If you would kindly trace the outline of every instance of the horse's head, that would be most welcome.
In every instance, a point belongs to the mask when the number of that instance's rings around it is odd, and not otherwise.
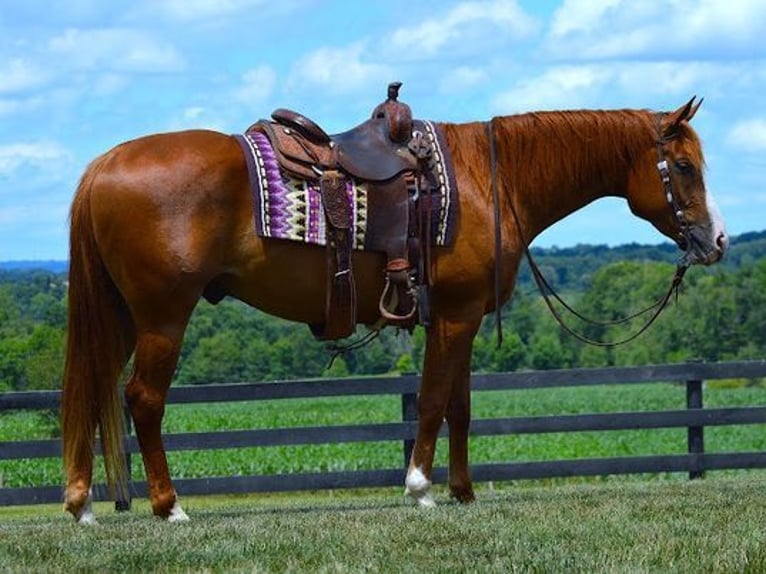
[[[637,163],[628,183],[628,200],[632,212],[652,223],[659,231],[676,242],[685,253],[682,263],[710,265],[720,260],[728,246],[729,240],[720,215],[711,195],[707,192],[703,176],[704,161],[700,140],[689,123],[696,113],[702,101],[695,103],[695,97],[674,112],[657,114],[655,124],[655,140],[642,159]]]

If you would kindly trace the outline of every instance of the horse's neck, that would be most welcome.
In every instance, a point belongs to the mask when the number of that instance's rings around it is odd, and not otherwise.
[[[576,111],[572,112],[547,112],[505,117],[496,119],[499,166],[507,201],[512,202],[524,227],[527,241],[531,240],[549,226],[597,199],[607,196],[625,196],[629,172],[644,153],[650,140],[651,120],[646,112],[630,111]]]

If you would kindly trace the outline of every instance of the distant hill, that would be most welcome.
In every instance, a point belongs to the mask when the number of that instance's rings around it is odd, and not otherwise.
[[[633,243],[612,247],[605,245],[591,245],[585,244],[564,248],[546,248],[532,247],[532,254],[550,283],[555,287],[578,290],[586,288],[593,273],[605,264],[617,261],[661,261],[673,263],[678,259],[680,252],[670,241],[652,245]],[[733,268],[748,264],[766,257],[766,230],[757,232],[748,232],[732,238],[731,247],[723,264],[724,267]],[[58,274],[68,272],[68,263],[64,261],[0,261],[0,271],[45,271]],[[520,285],[532,285],[531,275],[527,264],[523,262],[518,279]]]
[[[551,285],[558,288],[581,290],[587,288],[592,274],[604,265],[618,261],[642,261],[675,263],[682,252],[673,244],[667,241],[659,244],[651,245],[632,243],[611,247],[604,245],[579,245],[567,248],[532,248],[531,251],[536,262]],[[731,269],[757,261],[766,257],[766,231],[749,232],[731,238],[731,246],[721,266]],[[533,285],[531,274],[525,261],[519,271],[518,282],[520,286]]]
[[[68,262],[66,261],[49,260],[45,261],[0,261],[0,270],[4,270],[9,271],[13,270],[34,271],[40,270],[55,273],[64,273],[68,271]]]

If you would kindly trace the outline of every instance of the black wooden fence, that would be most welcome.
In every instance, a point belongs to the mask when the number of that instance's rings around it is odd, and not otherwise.
[[[551,387],[671,382],[685,385],[687,408],[683,410],[540,416],[473,420],[470,435],[476,436],[540,433],[687,427],[687,454],[621,457],[472,465],[472,479],[481,482],[539,478],[669,472],[683,472],[696,479],[709,470],[766,468],[766,452],[704,453],[704,427],[766,423],[766,405],[730,408],[703,408],[703,381],[721,379],[766,377],[766,361],[699,363],[621,368],[604,368],[472,375],[472,391],[538,389]],[[401,395],[402,421],[393,423],[172,434],[165,435],[165,446],[168,451],[399,440],[403,446],[402,467],[376,470],[181,479],[174,480],[177,490],[184,495],[394,486],[402,484],[416,429],[417,375],[387,377],[215,385],[171,388],[168,403],[199,403],[361,395]],[[59,457],[61,451],[59,439],[0,442],[0,460]],[[45,392],[17,392],[0,394],[0,413],[13,409],[59,409],[59,391]],[[0,505],[58,502],[62,499],[62,487],[58,486],[0,488]],[[146,482],[131,483],[131,493],[146,497]],[[433,478],[436,483],[446,482],[446,468],[434,468]],[[126,438],[128,453],[139,452],[134,436]],[[106,488],[100,485],[94,489],[95,499],[106,499]],[[129,507],[130,501],[117,502],[118,507]]]

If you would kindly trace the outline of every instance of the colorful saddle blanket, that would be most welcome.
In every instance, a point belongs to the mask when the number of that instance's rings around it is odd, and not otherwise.
[[[255,230],[260,237],[284,239],[319,245],[326,245],[326,225],[318,181],[299,180],[281,172],[277,159],[269,141],[261,132],[250,132],[235,135],[243,150],[247,163],[254,202]],[[434,149],[433,166],[430,176],[430,189],[426,197],[417,198],[430,208],[433,245],[448,246],[452,244],[457,213],[457,189],[449,153],[438,125],[428,121],[415,121],[415,129],[420,131],[428,138]],[[375,244],[374,238],[370,237],[368,223],[375,218],[374,207],[375,201],[368,198],[368,187],[366,182],[349,179],[346,190],[354,229],[352,245],[355,250],[371,249]]]

